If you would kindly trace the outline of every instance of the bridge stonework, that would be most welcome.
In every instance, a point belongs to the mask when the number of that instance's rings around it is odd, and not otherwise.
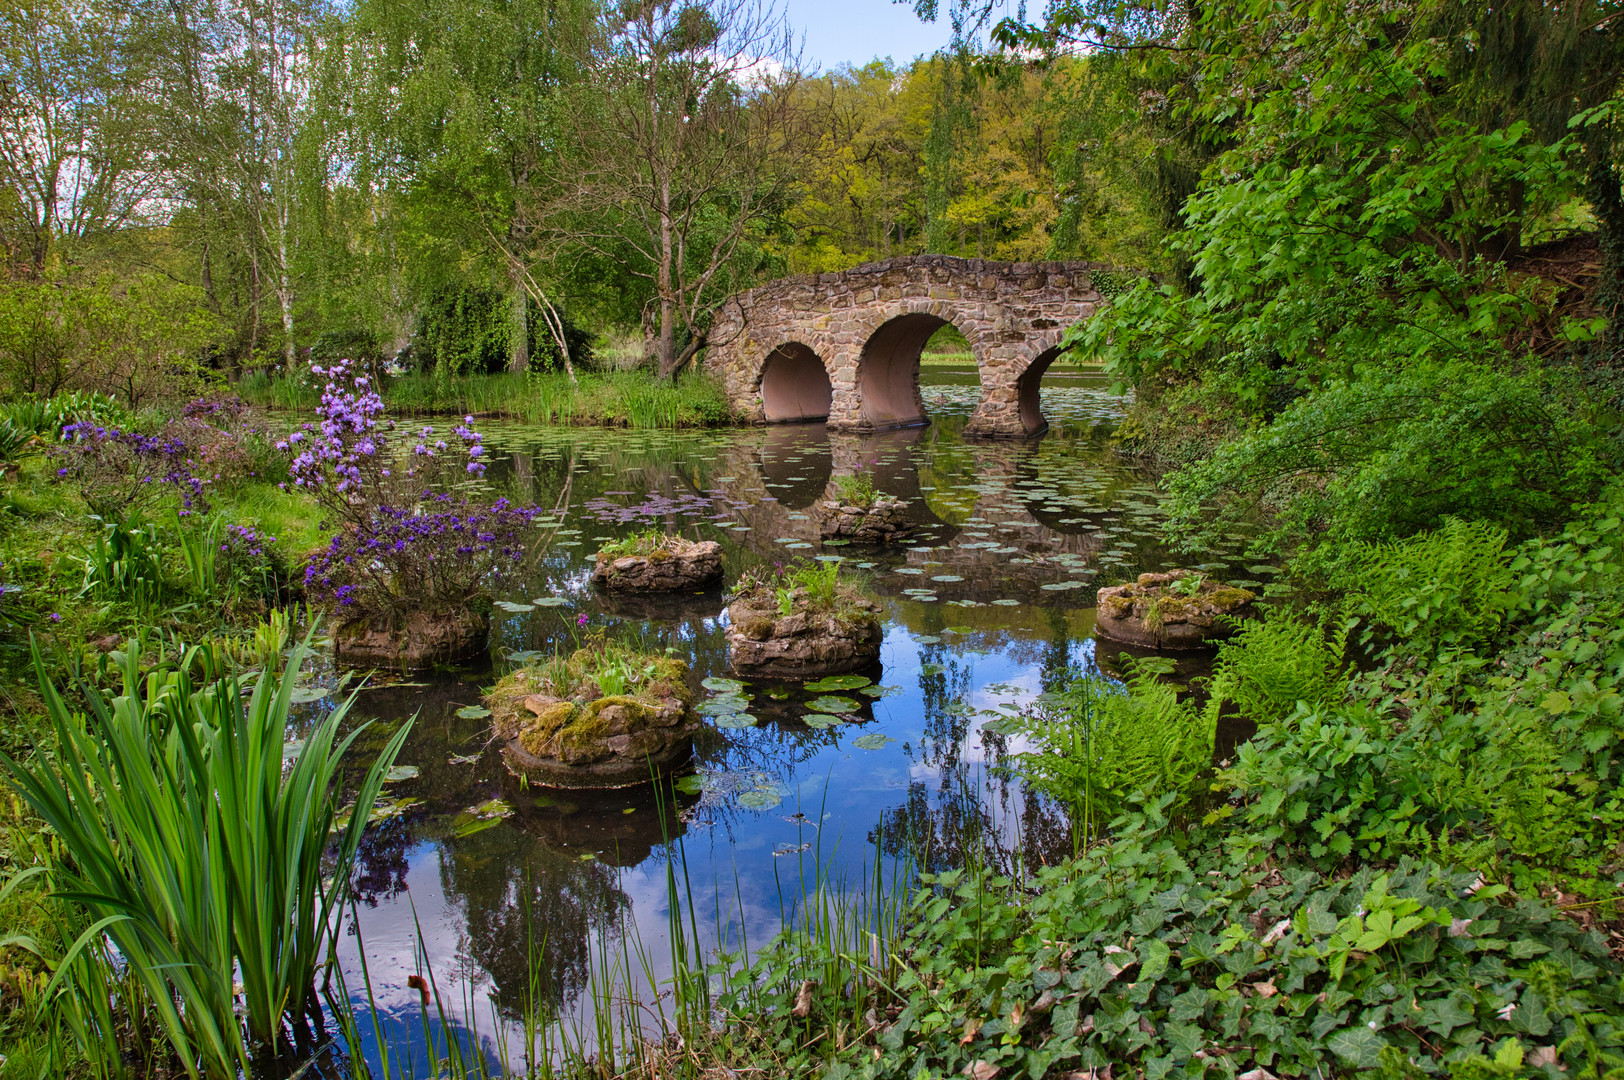
[[[1038,385],[1067,327],[1094,314],[1103,301],[1091,275],[1107,266],[1084,262],[1003,262],[928,255],[885,260],[834,273],[788,277],[729,298],[714,320],[704,367],[722,377],[736,412],[763,423],[826,419],[831,430],[878,431],[926,423],[918,376],[920,352],[935,330],[950,322],[966,337],[979,371],[983,395],[965,433],[988,436],[1027,436],[1047,428],[1039,406]]]

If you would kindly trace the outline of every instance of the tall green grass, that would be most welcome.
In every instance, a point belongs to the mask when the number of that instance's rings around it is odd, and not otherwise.
[[[334,939],[356,851],[376,796],[412,724],[404,724],[364,774],[344,822],[337,803],[341,766],[359,730],[340,740],[337,733],[351,702],[338,707],[297,746],[286,743],[289,708],[308,638],[279,678],[258,677],[249,688],[204,646],[169,652],[157,643],[155,664],[142,668],[149,642],[138,638],[114,656],[121,693],[109,698],[93,685],[79,685],[87,711],[73,710],[48,673],[36,644],[33,657],[40,694],[60,745],[56,756],[27,766],[0,755],[17,791],[60,840],[61,856],[41,869],[59,903],[82,919],[46,993],[102,1073],[124,1073],[118,1026],[108,1004],[110,986],[126,979],[124,1012],[144,1014],[180,1069],[193,1077],[232,1078],[285,1045],[288,1021],[298,1029],[316,1006],[315,979]]]
[[[674,382],[640,371],[582,373],[574,384],[562,373],[543,373],[449,376],[434,372],[408,374],[386,380],[381,392],[391,412],[419,416],[479,414],[505,417],[538,424],[627,426],[637,428],[699,427],[727,423],[732,412],[720,382],[707,376],[691,375]],[[249,403],[294,411],[311,411],[319,399],[319,390],[282,375],[273,379],[257,374],[243,377],[237,391]]]

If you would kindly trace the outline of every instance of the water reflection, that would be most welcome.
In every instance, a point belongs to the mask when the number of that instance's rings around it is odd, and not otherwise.
[[[635,946],[641,958],[627,992],[650,1000],[669,973],[667,871],[680,872],[685,903],[691,894],[707,949],[725,941],[764,942],[798,903],[816,857],[850,880],[861,880],[876,860],[938,870],[972,859],[1007,873],[1070,853],[1066,818],[997,770],[1015,747],[987,728],[989,708],[1025,703],[1096,661],[1092,636],[1094,590],[1168,564],[1151,477],[1108,453],[1103,442],[1119,404],[1094,385],[1046,403],[1051,433],[1033,442],[968,442],[960,435],[971,405],[954,406],[955,385],[927,386],[933,425],[860,438],[805,424],[707,434],[488,427],[489,488],[552,509],[538,525],[528,578],[494,614],[491,670],[454,672],[362,692],[354,718],[385,720],[362,736],[373,750],[406,715],[419,718],[399,763],[418,767],[416,778],[389,785],[395,814],[367,835],[356,870],[361,931],[380,1008],[398,1018],[422,1007],[406,980],[429,964],[443,997],[488,1026],[489,1012],[514,1020],[532,992],[562,1017],[588,1021],[585,988],[593,958]],[[802,556],[845,559],[850,574],[881,603],[887,627],[873,698],[855,692],[854,721],[824,728],[806,723],[816,694],[791,683],[750,682],[752,727],[703,730],[695,742],[695,775],[658,791],[576,794],[527,788],[505,772],[480,719],[457,714],[525,653],[573,650],[588,628],[687,658],[696,696],[705,677],[727,674],[721,590],[655,600],[601,595],[587,585],[591,554],[606,541],[649,526],[722,542],[728,576]],[[817,512],[842,477],[859,474],[905,502],[920,531],[890,551],[820,543]],[[1208,571],[1228,580],[1245,579],[1238,543],[1206,555]],[[464,811],[496,799],[512,813],[472,832]],[[352,940],[345,971],[360,969]]]

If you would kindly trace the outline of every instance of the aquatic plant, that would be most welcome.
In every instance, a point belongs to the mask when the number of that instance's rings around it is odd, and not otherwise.
[[[321,398],[319,426],[308,424],[277,445],[292,454],[289,484],[314,496],[335,531],[326,549],[312,557],[305,568],[305,587],[355,614],[465,606],[530,550],[526,532],[540,511],[501,499],[485,505],[457,488],[457,480],[482,476],[486,468],[482,435],[468,427],[471,415],[453,432],[460,445],[453,446],[426,425],[403,445],[392,422],[382,420],[383,404],[369,378],[343,359],[326,369],[312,368],[328,379]]]
[[[834,483],[839,498],[841,502],[865,508],[872,506],[877,496],[876,489],[871,476],[867,472],[836,477]]]
[[[114,656],[121,692],[110,699],[93,685],[79,685],[87,711],[74,711],[50,676],[36,644],[33,659],[39,691],[59,743],[57,754],[26,765],[0,755],[15,788],[61,841],[61,856],[45,870],[54,895],[83,912],[82,932],[69,957],[60,959],[55,984],[68,997],[99,993],[112,974],[85,982],[72,961],[105,934],[140,987],[142,1005],[188,1075],[230,1078],[249,1070],[254,1048],[273,1052],[285,1035],[284,1024],[315,1008],[314,976],[326,958],[347,895],[350,866],[381,784],[412,725],[409,720],[395,733],[358,784],[345,821],[340,817],[337,780],[348,751],[366,724],[341,740],[337,734],[354,696],[321,720],[297,748],[287,744],[289,709],[308,640],[279,679],[259,678],[250,689],[223,669],[206,646],[168,651],[142,634]],[[144,670],[141,659],[149,644],[156,644],[156,662]],[[86,1005],[84,1015],[106,1013]]]

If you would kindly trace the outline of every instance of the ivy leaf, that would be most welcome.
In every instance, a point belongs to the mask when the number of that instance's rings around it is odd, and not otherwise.
[[[1141,963],[1140,981],[1153,981],[1159,978],[1167,969],[1171,953],[1169,946],[1159,939],[1149,938],[1141,941],[1139,948]]]
[[[1330,1036],[1327,1045],[1338,1058],[1357,1068],[1372,1068],[1378,1065],[1380,1052],[1387,1042],[1379,1033],[1364,1025],[1360,1025],[1339,1030]]]

